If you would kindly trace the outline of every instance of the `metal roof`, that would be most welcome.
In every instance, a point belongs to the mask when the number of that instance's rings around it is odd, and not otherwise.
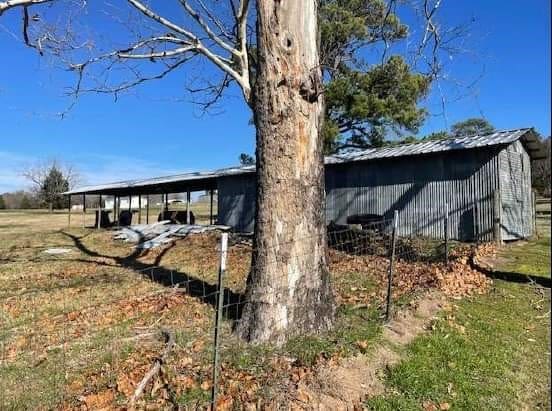
[[[521,138],[528,151],[532,158],[540,158],[542,148],[538,139],[530,128],[505,131],[500,131],[486,135],[479,135],[420,142],[389,147],[378,148],[374,148],[363,150],[358,150],[326,157],[325,164],[332,164],[396,157],[427,154],[439,152],[477,148],[496,145],[502,145],[509,144]]]
[[[80,187],[64,193],[65,194],[101,194],[118,193],[122,191],[139,193],[141,191],[147,192],[149,188],[158,186],[163,188],[183,184],[188,186],[201,185],[211,181],[215,181],[217,177],[255,172],[255,165],[250,166],[238,166],[209,171],[197,172],[193,172],[153,178],[122,181],[113,183]],[[155,191],[149,191],[151,194]]]
[[[325,157],[325,164],[328,165],[360,161],[426,154],[448,151],[470,149],[498,145],[505,145],[521,139],[530,156],[534,159],[543,158],[546,154],[542,145],[531,128],[501,131],[486,135],[479,135],[407,144],[390,147],[376,148],[348,152]],[[200,190],[213,187],[218,177],[251,173],[255,172],[255,165],[249,166],[239,166],[210,171],[196,172],[146,179],[123,181],[107,184],[82,187],[71,190],[63,194],[117,194],[162,193],[185,188]]]

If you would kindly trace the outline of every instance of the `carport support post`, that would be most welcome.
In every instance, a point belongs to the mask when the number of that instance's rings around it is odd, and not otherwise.
[[[385,322],[389,322],[391,315],[392,293],[392,288],[393,272],[395,256],[396,242],[396,235],[398,223],[398,212],[396,209],[394,213],[391,244],[390,260],[388,274],[388,281],[387,298],[386,305]]]
[[[120,196],[117,196],[117,227],[120,227]]]
[[[113,195],[113,205],[112,209],[113,213],[113,222],[114,224],[116,220],[117,210],[116,211],[117,205],[116,207],[117,196]]]
[[[149,209],[150,197],[148,194],[146,197],[146,224],[149,224]]]
[[[502,210],[500,191],[495,189],[493,196],[494,208],[494,237],[495,241],[498,245],[502,245],[502,232],[501,228]]]
[[[186,203],[186,222],[187,224],[191,224],[190,219],[190,191],[188,188],[187,192]]]
[[[101,227],[102,208],[102,195],[99,195],[98,215],[97,218],[98,218],[97,225],[97,226],[98,231]]]
[[[211,189],[210,192],[210,225],[213,225],[213,189]]]
[[[83,194],[83,205],[82,220],[82,224],[83,228],[85,228],[85,224],[86,208],[86,196],[87,195]]]
[[[128,200],[129,201],[129,205],[128,210],[130,212],[132,212],[132,205],[131,200],[132,202],[132,197],[130,194]]]
[[[445,262],[448,267],[449,261],[449,233],[448,235],[449,227],[449,207],[448,203],[445,203],[444,227],[444,231],[445,251]]]
[[[68,195],[68,228],[70,227],[71,223],[71,195]]]
[[[142,196],[141,193],[138,197],[138,206],[139,210],[138,215],[138,224],[141,224],[142,216],[142,205],[141,198],[142,200]]]
[[[111,211],[113,211],[113,224],[115,224],[115,217],[117,214],[117,197],[115,196],[113,196],[113,206]]]
[[[219,327],[221,326],[224,298],[224,290],[223,283],[226,267],[227,248],[228,240],[228,233],[222,233],[221,240],[221,248],[218,278],[217,308],[215,321],[214,340],[214,353],[213,370],[212,393],[212,399],[213,409],[216,409],[219,362]]]

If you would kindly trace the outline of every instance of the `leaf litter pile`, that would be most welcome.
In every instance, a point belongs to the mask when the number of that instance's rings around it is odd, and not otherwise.
[[[133,396],[136,408],[155,409],[172,409],[179,406],[191,409],[207,408],[210,396],[212,368],[214,315],[213,300],[218,268],[217,233],[207,233],[179,239],[164,247],[138,253],[130,246],[110,242],[110,233],[73,230],[68,233],[58,232],[48,233],[43,241],[65,247],[73,247],[74,252],[58,256],[40,255],[40,246],[34,255],[28,246],[19,253],[17,246],[10,246],[10,261],[0,264],[0,387],[5,396],[0,396],[0,405],[10,408],[126,409]],[[340,357],[367,350],[368,341],[353,330],[346,334],[338,329],[330,335],[301,340],[301,344],[277,348],[269,346],[248,346],[232,335],[232,307],[228,308],[222,327],[221,367],[218,409],[272,409],[298,386],[311,378],[315,365],[335,363]],[[396,301],[424,289],[435,288],[452,297],[485,293],[492,282],[470,266],[470,257],[491,254],[496,250],[485,244],[476,249],[465,246],[452,250],[448,267],[443,263],[396,259],[393,280],[393,296]],[[382,323],[378,318],[386,293],[389,259],[380,255],[354,255],[329,249],[328,260],[337,301],[343,312],[353,312],[364,323]],[[232,295],[243,295],[251,256],[249,244],[235,241],[229,248],[225,285]],[[162,330],[170,330],[173,341],[169,351]],[[157,363],[155,373],[144,384],[144,379]],[[368,315],[371,309],[377,314],[374,318]],[[136,396],[141,382],[144,389]]]

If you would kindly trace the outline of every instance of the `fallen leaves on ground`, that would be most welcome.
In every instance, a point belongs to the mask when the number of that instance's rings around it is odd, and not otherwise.
[[[6,343],[6,362],[16,361],[23,352],[33,358],[36,367],[48,366],[50,360],[49,355],[62,349],[67,351],[70,377],[67,383],[67,409],[100,409],[122,408],[160,353],[163,344],[154,338],[141,338],[139,334],[165,327],[180,332],[174,352],[163,366],[162,373],[150,382],[140,405],[163,408],[180,398],[190,398],[190,404],[205,404],[211,389],[212,333],[214,310],[211,305],[180,290],[175,291],[158,283],[161,277],[142,280],[140,274],[121,265],[129,263],[120,258],[95,256],[88,263],[56,262],[62,266],[55,274],[41,280],[39,284],[48,284],[46,280],[73,281],[63,292],[64,301],[56,292],[47,291],[29,301],[18,296],[0,301],[0,308],[14,321],[27,312],[30,301],[39,313],[32,327],[21,328]],[[393,297],[397,299],[422,289],[435,288],[452,297],[483,293],[489,289],[492,281],[470,266],[470,258],[477,258],[497,252],[493,244],[476,247],[463,247],[451,252],[449,267],[441,262],[396,258],[393,276]],[[221,369],[218,409],[256,409],[263,400],[269,401],[271,385],[282,391],[296,390],[312,377],[314,370],[286,357],[275,356],[260,366],[261,357],[253,369],[244,370],[223,361]],[[381,305],[386,295],[389,261],[384,255],[353,255],[331,249],[327,252],[337,303],[357,308]],[[143,253],[135,261],[139,268],[155,263],[164,267],[165,280],[168,273],[189,275],[204,285],[215,285],[219,253],[217,249],[218,237],[213,234],[202,234],[181,239],[166,247]],[[226,285],[235,293],[243,292],[250,265],[251,246],[243,243],[235,243],[229,247]],[[81,344],[85,347],[102,333],[115,333],[91,350],[73,353],[71,349]],[[428,401],[424,409],[447,410],[448,403],[437,404]],[[110,351],[112,357],[108,364],[96,364],[100,355]],[[117,298],[110,298],[113,288],[124,286],[127,291]],[[353,343],[362,352],[369,349],[369,341],[359,340]],[[123,324],[128,328],[124,339],[114,330]],[[318,362],[332,362],[335,358],[320,358]],[[57,303],[56,310],[45,309],[52,303]],[[97,281],[103,288],[91,291]],[[413,249],[421,250],[419,244],[408,244]],[[128,281],[134,274],[134,282]]]
[[[113,402],[115,397],[115,393],[111,390],[105,390],[98,393],[92,394],[85,396],[80,397],[81,402],[85,405],[87,410],[106,410],[111,408]]]
[[[483,256],[493,252],[493,246],[485,244],[475,248],[463,247],[451,253],[449,266],[441,262],[432,262],[412,261],[396,259],[393,269],[393,284],[392,291],[395,298],[426,288],[436,288],[449,296],[458,297],[486,293],[493,281],[471,266],[470,259],[475,255]],[[389,259],[381,256],[358,256],[350,255],[330,249],[329,256],[330,271],[339,278],[355,273],[363,273],[374,280],[377,285],[377,292],[371,292],[361,287],[351,287],[339,290],[337,298],[340,303],[352,304],[369,303],[377,293],[381,301],[387,294],[386,288],[389,274]]]

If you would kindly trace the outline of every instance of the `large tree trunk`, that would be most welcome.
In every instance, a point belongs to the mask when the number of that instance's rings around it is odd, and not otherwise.
[[[323,113],[323,99],[321,93],[321,74],[318,55],[317,0],[257,0],[258,71],[253,101],[257,134],[257,193],[254,250],[252,268],[248,281],[247,300],[237,332],[246,340],[258,342],[267,341],[282,343],[292,334],[317,332],[331,328],[335,310],[325,258],[326,238],[325,233],[323,145],[319,135]]]

